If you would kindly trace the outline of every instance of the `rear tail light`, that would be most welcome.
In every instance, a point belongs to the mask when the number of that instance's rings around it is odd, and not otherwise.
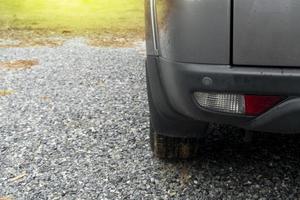
[[[250,95],[246,95],[244,96],[245,102],[245,114],[248,115],[258,115],[265,112],[271,108],[285,99],[285,97],[279,96],[262,96]]]
[[[267,96],[249,95],[231,94],[217,93],[213,93],[195,92],[194,95],[196,100],[200,106],[214,111],[227,113],[248,115],[252,116],[256,116],[265,112],[271,108],[285,99],[285,97],[279,96]]]

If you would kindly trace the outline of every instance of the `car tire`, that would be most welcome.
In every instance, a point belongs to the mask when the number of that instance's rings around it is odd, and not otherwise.
[[[171,137],[155,133],[153,129],[150,126],[150,141],[151,147],[154,157],[161,159],[189,159],[197,157],[199,154],[200,144],[200,140],[193,138],[179,138]]]

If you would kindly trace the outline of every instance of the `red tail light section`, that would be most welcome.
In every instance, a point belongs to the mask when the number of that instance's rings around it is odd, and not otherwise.
[[[245,114],[247,115],[256,116],[261,114],[265,112],[276,105],[281,102],[285,99],[285,97],[279,96],[264,96],[250,95],[246,95],[244,96],[245,102]]]

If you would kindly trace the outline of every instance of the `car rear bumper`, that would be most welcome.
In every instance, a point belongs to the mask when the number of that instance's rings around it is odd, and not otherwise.
[[[243,66],[213,65],[172,62],[165,59],[153,56],[148,56],[147,61],[147,69],[150,74],[150,87],[154,104],[160,112],[170,117],[177,115],[195,120],[219,123],[232,125],[250,130],[271,132],[294,133],[300,132],[300,123],[298,123],[300,116],[300,69],[294,68],[251,67]],[[285,101],[274,107],[268,111],[257,117],[253,117],[215,112],[199,107],[192,94],[197,91],[242,94],[269,95],[281,95],[289,97]],[[205,81],[209,78],[209,82]]]

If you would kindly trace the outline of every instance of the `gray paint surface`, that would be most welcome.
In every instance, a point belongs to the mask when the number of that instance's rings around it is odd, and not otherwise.
[[[146,46],[147,54],[150,55],[155,55],[153,36],[153,32],[151,24],[151,15],[150,0],[144,0],[145,12],[145,28]]]
[[[174,61],[196,63],[219,64],[229,64],[230,56],[230,0],[158,0],[157,2],[159,35],[160,51],[161,56]]]
[[[234,64],[245,65],[258,65],[281,66],[300,66],[300,28],[299,24],[300,20],[300,0],[235,0],[234,3],[234,53],[233,58]]]

